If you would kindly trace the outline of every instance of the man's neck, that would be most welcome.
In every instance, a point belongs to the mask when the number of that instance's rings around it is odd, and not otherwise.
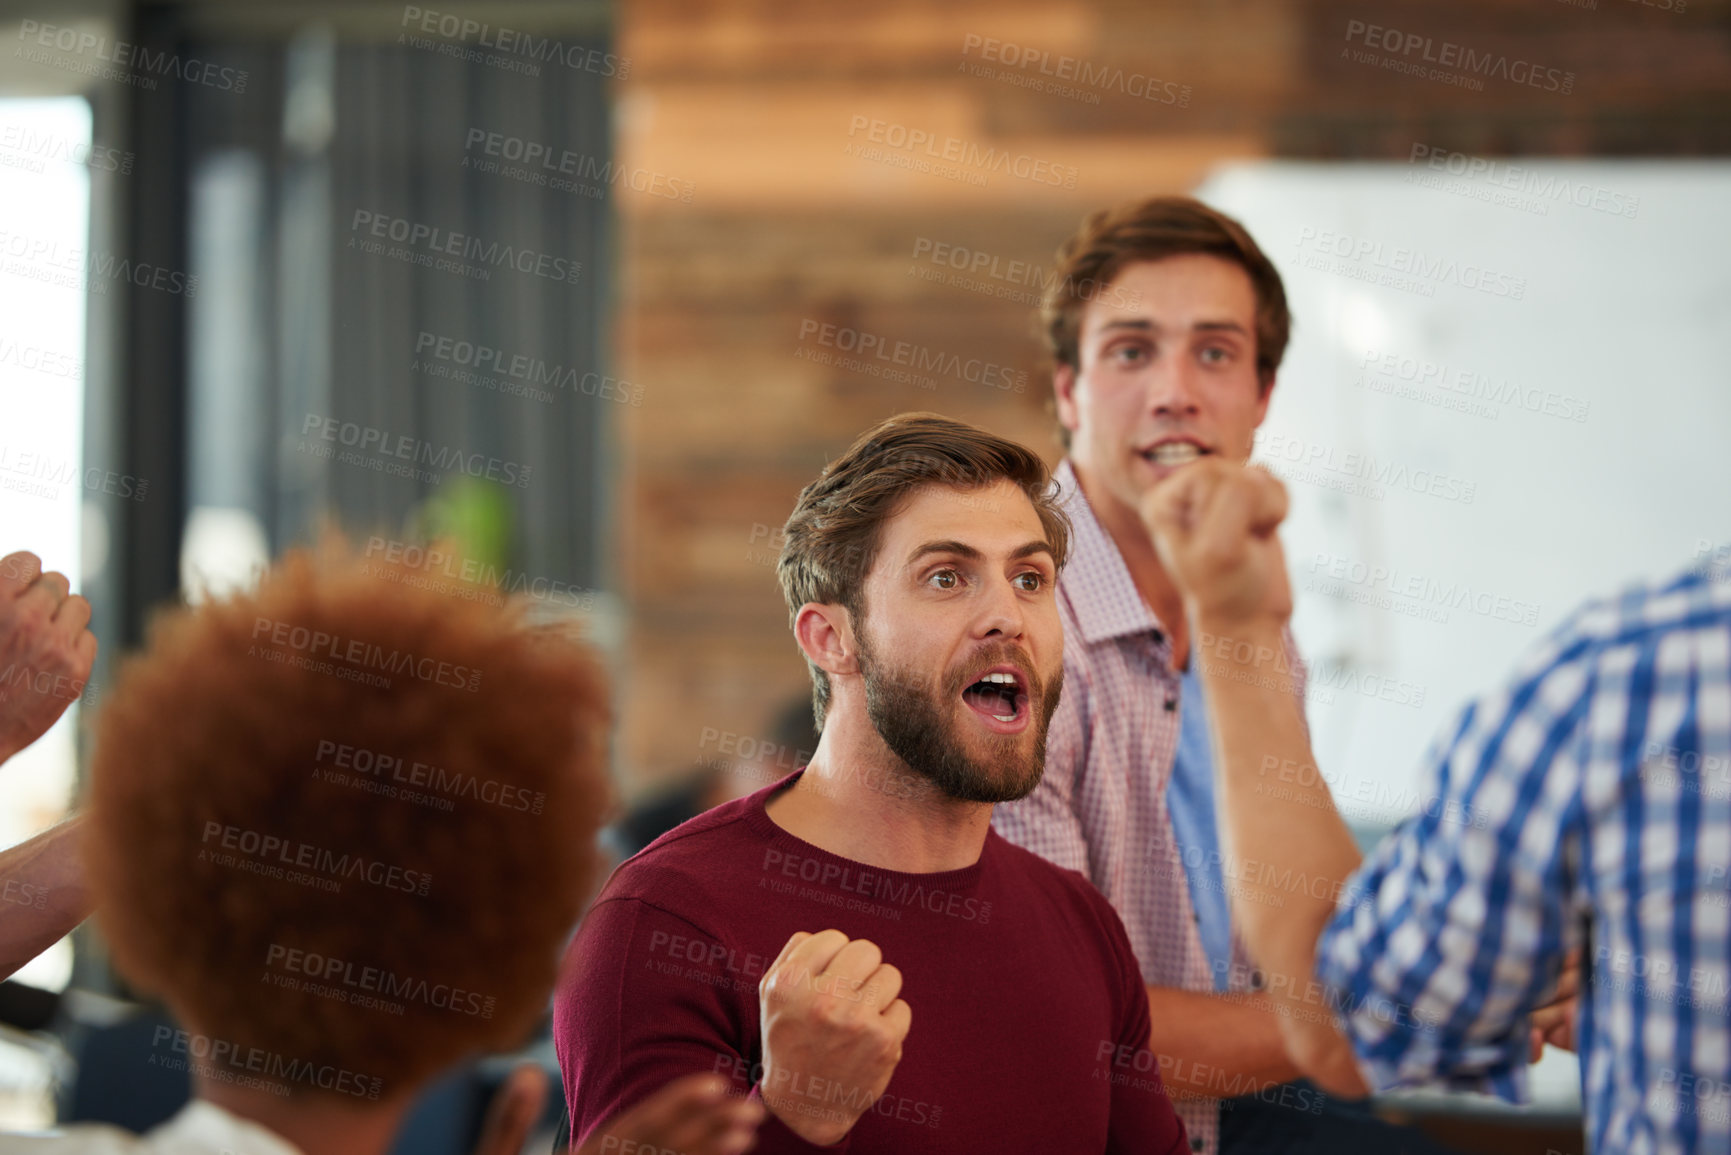
[[[1095,517],[1111,538],[1122,558],[1136,588],[1172,643],[1172,665],[1175,670],[1183,670],[1188,658],[1188,625],[1184,614],[1182,596],[1162,565],[1150,534],[1137,509],[1120,501],[1085,468],[1071,459],[1077,482]]]
[[[412,1097],[401,1094],[388,1101],[343,1098],[336,1095],[316,1097],[297,1096],[287,1099],[263,1092],[197,1078],[196,1095],[242,1119],[267,1130],[308,1155],[382,1155],[390,1149]]]
[[[832,854],[871,866],[908,873],[930,873],[964,869],[978,862],[989,830],[992,807],[989,803],[960,802],[940,796],[927,778],[917,775],[886,747],[866,717],[852,719],[832,711],[812,759],[795,785],[770,799],[765,811],[779,828]]]

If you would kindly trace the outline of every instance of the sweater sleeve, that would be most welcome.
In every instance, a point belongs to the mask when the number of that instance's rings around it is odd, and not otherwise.
[[[737,951],[683,919],[638,899],[614,899],[597,904],[587,915],[570,950],[555,1007],[554,1032],[575,1148],[588,1140],[605,1123],[680,1077],[707,1072],[729,1076],[737,1095],[755,1095],[762,1070],[756,1030],[757,983],[771,960]],[[827,1148],[808,1143],[771,1115],[760,1129],[754,1152],[766,1155],[846,1152],[848,1141]]]

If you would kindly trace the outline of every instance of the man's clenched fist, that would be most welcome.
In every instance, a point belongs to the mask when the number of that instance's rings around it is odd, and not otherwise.
[[[1140,511],[1153,536],[1163,566],[1179,588],[1191,620],[1205,623],[1212,632],[1231,634],[1257,625],[1284,624],[1292,612],[1292,597],[1277,529],[1287,512],[1286,488],[1266,471],[1207,456],[1174,473],[1144,496]]]
[[[69,595],[70,583],[62,573],[42,571],[40,558],[22,550],[0,559],[0,675],[0,751],[0,763],[38,740],[81,693],[93,664],[97,647],[96,637],[86,628],[91,618],[90,604],[81,596]]]
[[[911,1022],[911,1009],[899,996],[903,978],[897,968],[883,963],[880,949],[867,940],[852,940],[838,930],[794,934],[759,983],[764,1070],[760,1092],[766,1107],[801,1137],[820,1146],[838,1142],[883,1093],[901,1057]]]

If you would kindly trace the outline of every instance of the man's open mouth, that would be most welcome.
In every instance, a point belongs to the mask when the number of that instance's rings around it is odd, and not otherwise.
[[[1146,449],[1139,451],[1141,456],[1157,466],[1172,467],[1188,464],[1202,456],[1211,454],[1212,450],[1195,442],[1182,440],[1173,440],[1159,443]]]
[[[963,690],[962,698],[973,710],[987,718],[1002,724],[1013,725],[1024,720],[1028,712],[1028,695],[1025,676],[1015,669],[999,667],[986,673]]]

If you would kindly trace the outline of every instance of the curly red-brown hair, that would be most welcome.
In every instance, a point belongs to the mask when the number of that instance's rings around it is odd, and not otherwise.
[[[611,709],[600,663],[565,631],[529,625],[519,607],[432,591],[411,569],[352,558],[340,545],[290,553],[251,591],[164,615],[154,623],[147,652],[127,660],[100,711],[88,787],[87,871],[116,968],[142,990],[160,994],[189,1028],[225,1045],[231,1063],[288,1088],[274,1093],[392,1097],[473,1052],[518,1045],[545,1008],[562,947],[588,897],[598,863],[593,839],[612,797],[605,765]],[[350,1075],[333,1085],[329,1068]]]

